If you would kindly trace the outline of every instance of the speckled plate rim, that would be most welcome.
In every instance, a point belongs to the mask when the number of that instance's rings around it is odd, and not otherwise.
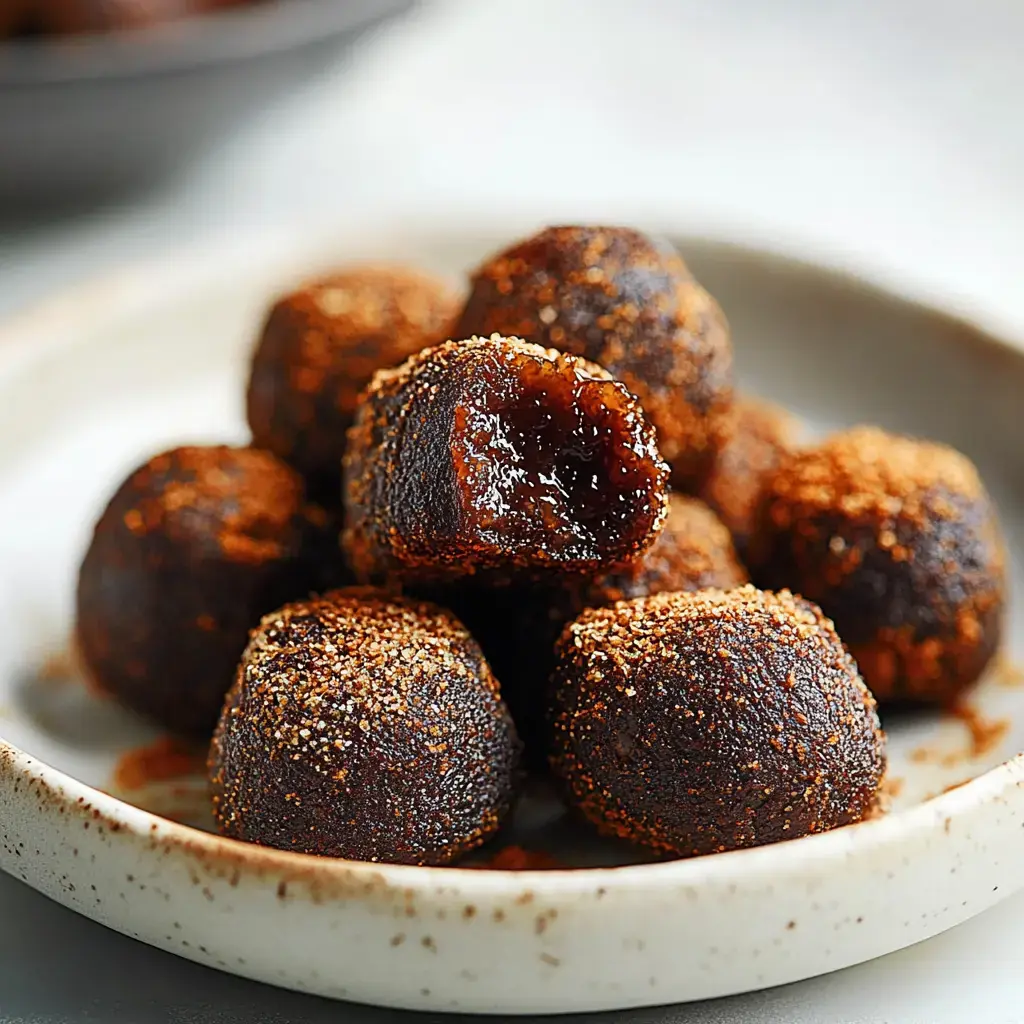
[[[376,894],[422,893],[424,897],[446,893],[487,904],[521,899],[525,892],[560,906],[608,892],[735,890],[733,883],[769,888],[783,878],[817,875],[845,861],[884,855],[887,848],[923,843],[961,819],[969,821],[994,805],[1008,804],[1011,792],[1024,788],[1024,753],[952,790],[906,810],[824,834],[764,847],[693,859],[610,868],[509,872],[456,868],[425,868],[328,859],[252,846],[168,821],[87,785],[0,739],[0,779],[9,793],[27,787],[35,799],[69,818],[97,821],[106,831],[106,842],[178,852],[201,875],[258,881],[263,888],[276,884],[278,894],[293,886],[311,893],[315,901]],[[321,232],[262,233],[220,248],[183,251],[71,289],[0,324],[0,377],[77,345],[84,319],[129,317],[166,295],[254,268],[295,276],[338,251],[337,237],[344,237],[346,251],[358,251],[358,235]],[[796,270],[824,275],[871,300],[896,303],[957,329],[991,353],[1024,365],[1024,345],[994,335],[964,318],[817,259],[810,261],[762,247],[700,240],[725,252],[759,255]],[[413,252],[429,250],[433,240],[454,238],[450,230],[404,224],[391,230],[377,228],[366,250],[368,260],[403,241]],[[460,242],[479,240],[482,253],[497,238],[528,232],[531,225],[520,222],[506,226],[487,224],[487,231],[455,233]],[[1024,883],[1024,872],[1012,872],[989,903],[1005,898]],[[658,229],[676,238],[687,237],[685,231],[666,230],[663,222]],[[628,1006],[659,1000],[629,1000]]]
[[[454,867],[419,867],[327,858],[257,846],[199,830],[155,815],[81,782],[0,739],[0,776],[37,785],[40,795],[64,813],[103,822],[110,833],[179,851],[205,869],[218,862],[233,872],[250,873],[265,881],[270,874],[285,884],[302,882],[325,893],[366,889],[367,884],[401,889],[435,886],[440,881],[470,897],[476,895],[518,895],[527,886],[531,891],[569,895],[594,892],[595,887],[610,884],[635,887],[671,882],[677,886],[700,887],[740,877],[748,881],[778,876],[782,864],[790,874],[810,873],[821,864],[871,852],[892,843],[904,843],[915,834],[929,833],[980,806],[1004,802],[1007,792],[1024,787],[1024,753],[946,793],[909,809],[828,832],[770,845],[697,858],[613,867],[510,871],[495,871]]]
[[[707,857],[621,867],[509,872],[457,868],[422,868],[323,858],[254,846],[169,821],[87,785],[38,760],[0,738],[0,773],[37,778],[66,810],[73,813],[85,805],[110,823],[118,823],[126,833],[149,840],[153,836],[201,859],[223,858],[240,868],[252,867],[262,876],[275,869],[284,877],[318,878],[327,883],[372,876],[402,888],[442,878],[468,892],[520,889],[526,877],[532,887],[547,890],[590,891],[599,880],[613,877],[618,885],[669,876],[683,885],[700,885],[729,876],[774,873],[781,858],[794,870],[903,839],[908,833],[928,829],[979,804],[999,802],[1006,792],[1024,782],[1024,752],[956,788],[912,808],[830,832],[763,847]],[[301,273],[305,265],[336,250],[339,233],[323,231],[312,236],[288,232],[265,232],[198,254],[187,249],[79,284],[0,323],[0,375],[75,344],[83,317],[126,316],[164,294],[254,265]],[[700,242],[740,253],[756,253],[797,269],[826,275],[873,298],[913,305],[921,313],[936,316],[968,332],[974,341],[1024,363],[1024,343],[1004,339],[956,314],[891,290],[861,274],[780,251],[738,243],[700,238]],[[388,247],[387,239],[408,240],[419,247],[452,233],[424,222],[414,226],[385,225],[374,232],[375,246]],[[480,236],[514,237],[530,227],[518,222],[503,230],[490,225]],[[687,237],[685,229],[666,228],[663,221],[656,230],[671,237]],[[344,249],[359,249],[349,237]]]

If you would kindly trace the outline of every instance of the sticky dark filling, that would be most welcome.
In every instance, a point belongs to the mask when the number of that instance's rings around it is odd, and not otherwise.
[[[657,510],[651,492],[658,486],[656,466],[644,449],[643,424],[633,399],[619,384],[582,378],[569,368],[531,361],[500,366],[497,371],[504,377],[458,410],[453,441],[454,461],[462,492],[463,528],[505,552],[558,563],[613,558],[636,537],[645,535]]]

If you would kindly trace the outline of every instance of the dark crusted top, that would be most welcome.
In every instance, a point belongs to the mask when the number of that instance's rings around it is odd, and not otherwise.
[[[476,273],[455,336],[500,334],[519,337],[594,360],[637,395],[658,431],[659,446],[679,482],[686,483],[702,474],[713,454],[728,435],[732,385],[732,357],[727,322],[715,301],[695,282],[677,252],[665,242],[624,227],[551,227],[488,260]]]
[[[449,613],[434,605],[395,598],[368,588],[352,588],[287,606],[265,618],[251,636],[211,748],[210,762],[215,818],[223,834],[281,848],[356,859],[425,864],[446,864],[492,835],[510,804],[518,741],[497,685],[475,641]]]
[[[635,398],[597,366],[511,337],[449,342],[412,357],[400,367],[376,374],[350,434],[345,464],[346,546],[354,570],[365,580],[380,580],[394,573],[409,579],[467,575],[485,570],[523,574],[548,570],[588,571],[633,560],[655,540],[667,511],[667,468],[658,454],[652,428]]]
[[[136,538],[157,534],[176,542],[197,546],[205,556],[256,564],[281,557],[288,529],[303,502],[302,478],[269,453],[251,448],[185,446],[158,455],[137,470],[124,484],[125,497],[131,497],[130,506],[120,517],[124,527]]]
[[[817,601],[833,618],[877,696],[947,700],[979,676],[998,645],[1006,582],[1005,551],[991,502],[971,461],[944,445],[893,435],[874,427],[859,427],[833,436],[818,447],[789,456],[774,475],[766,493],[762,531],[752,554],[760,577],[770,585],[788,585]]]
[[[720,517],[730,531],[741,557],[745,556],[757,524],[760,501],[766,480],[778,466],[782,457],[795,448],[799,427],[798,419],[786,410],[772,403],[747,396],[739,396],[733,404],[734,429],[731,438],[717,453],[712,468],[699,490],[699,495]]]
[[[561,635],[554,681],[554,771],[563,780],[571,799],[601,830],[671,854],[698,855],[792,838],[859,820],[871,806],[885,766],[884,741],[872,698],[829,621],[813,605],[786,592],[771,594],[746,586],[737,590],[663,594],[586,612]]]
[[[447,339],[458,308],[458,297],[443,280],[406,268],[382,266],[359,266],[316,280],[279,299],[271,310],[253,358],[247,401],[248,418],[255,442],[297,466],[313,482],[318,495],[328,493],[336,502],[346,433],[354,417],[358,397],[378,369],[393,366],[423,348]]]

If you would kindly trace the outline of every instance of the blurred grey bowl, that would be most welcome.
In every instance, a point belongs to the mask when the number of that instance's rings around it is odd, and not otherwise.
[[[201,16],[150,29],[73,38],[0,41],[0,206],[78,201],[84,197],[108,196],[146,183],[176,168],[213,138],[290,86],[297,85],[328,64],[365,29],[412,6],[412,0],[268,0],[261,4]]]

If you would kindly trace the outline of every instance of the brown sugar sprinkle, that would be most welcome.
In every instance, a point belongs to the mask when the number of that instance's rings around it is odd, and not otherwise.
[[[163,782],[203,772],[207,752],[173,736],[161,737],[149,744],[129,750],[119,757],[114,769],[113,780],[114,786],[121,791],[134,791],[155,783]]]
[[[589,572],[632,561],[653,543],[667,512],[668,469],[658,454],[653,430],[635,398],[597,366],[516,339],[496,337],[447,343],[412,357],[400,367],[376,374],[350,434],[345,463],[346,529],[343,542],[358,578],[373,582],[397,576],[407,581],[434,581],[486,572],[527,575],[553,572]]]
[[[894,799],[898,798],[902,793],[905,787],[905,779],[898,777],[892,777],[887,775],[883,781],[880,789],[880,793],[889,798]]]
[[[743,557],[756,530],[761,498],[766,480],[778,466],[783,456],[795,449],[800,427],[799,419],[778,405],[742,394],[733,403],[732,413],[734,424],[732,436],[718,451],[710,471],[697,493],[719,516],[731,533],[737,549]]]
[[[565,865],[550,853],[538,850],[530,850],[518,845],[512,845],[504,848],[482,863],[472,865],[476,868],[487,870],[523,871],[530,870],[555,870],[564,869]]]
[[[247,398],[248,417],[255,444],[273,452],[303,472],[317,497],[337,503],[346,432],[353,420],[358,399],[376,371],[399,363],[412,354],[449,338],[460,299],[445,281],[409,268],[373,265],[353,267],[314,281],[279,299],[271,309],[253,358]]]
[[[129,485],[139,498],[122,516],[124,524],[134,536],[144,537],[156,533],[192,540],[200,524],[209,527],[202,531],[205,542],[215,548],[210,553],[233,562],[257,564],[282,557],[280,534],[290,526],[296,507],[302,504],[303,486],[300,478],[272,457],[259,450],[224,446],[200,447],[180,447],[154,457],[130,478]]]
[[[85,676],[97,688],[176,733],[209,736],[252,625],[269,609],[293,597],[345,578],[336,536],[322,511],[305,503],[302,480],[296,472],[268,452],[247,448],[186,446],[157,455],[128,476],[101,515],[79,572],[76,602],[76,638]]]
[[[589,359],[601,365],[638,397],[657,429],[660,452],[672,464],[676,484],[692,483],[705,472],[715,451],[728,437],[732,396],[732,352],[727,322],[714,299],[695,281],[675,249],[668,242],[622,227],[553,226],[491,258],[478,269],[455,332],[457,337],[500,335],[517,337]]]
[[[475,641],[450,614],[437,606],[396,598],[368,588],[353,588],[292,604],[266,616],[251,637],[212,743],[209,766],[215,820],[224,835],[283,849],[362,860],[441,865],[477,847],[495,833],[510,804],[519,742],[496,682]]]
[[[879,700],[910,700],[948,703],[979,677],[999,647],[1006,590],[1006,552],[992,504],[970,460],[947,446],[894,435],[872,427],[859,427],[833,436],[820,445],[787,455],[766,488],[759,530],[749,554],[754,578],[766,586],[787,586],[816,601],[832,619]]]
[[[860,820],[874,804],[885,767],[885,744],[873,700],[831,624],[815,606],[786,592],[773,594],[751,588],[661,594],[583,613],[561,636],[554,676],[552,767],[570,799],[599,830],[672,855],[692,856],[794,838]]]
[[[998,748],[1007,734],[1012,724],[1007,718],[991,719],[986,717],[975,707],[963,701],[958,701],[949,710],[949,714],[961,721],[967,729],[970,737],[970,758],[983,757]]]

